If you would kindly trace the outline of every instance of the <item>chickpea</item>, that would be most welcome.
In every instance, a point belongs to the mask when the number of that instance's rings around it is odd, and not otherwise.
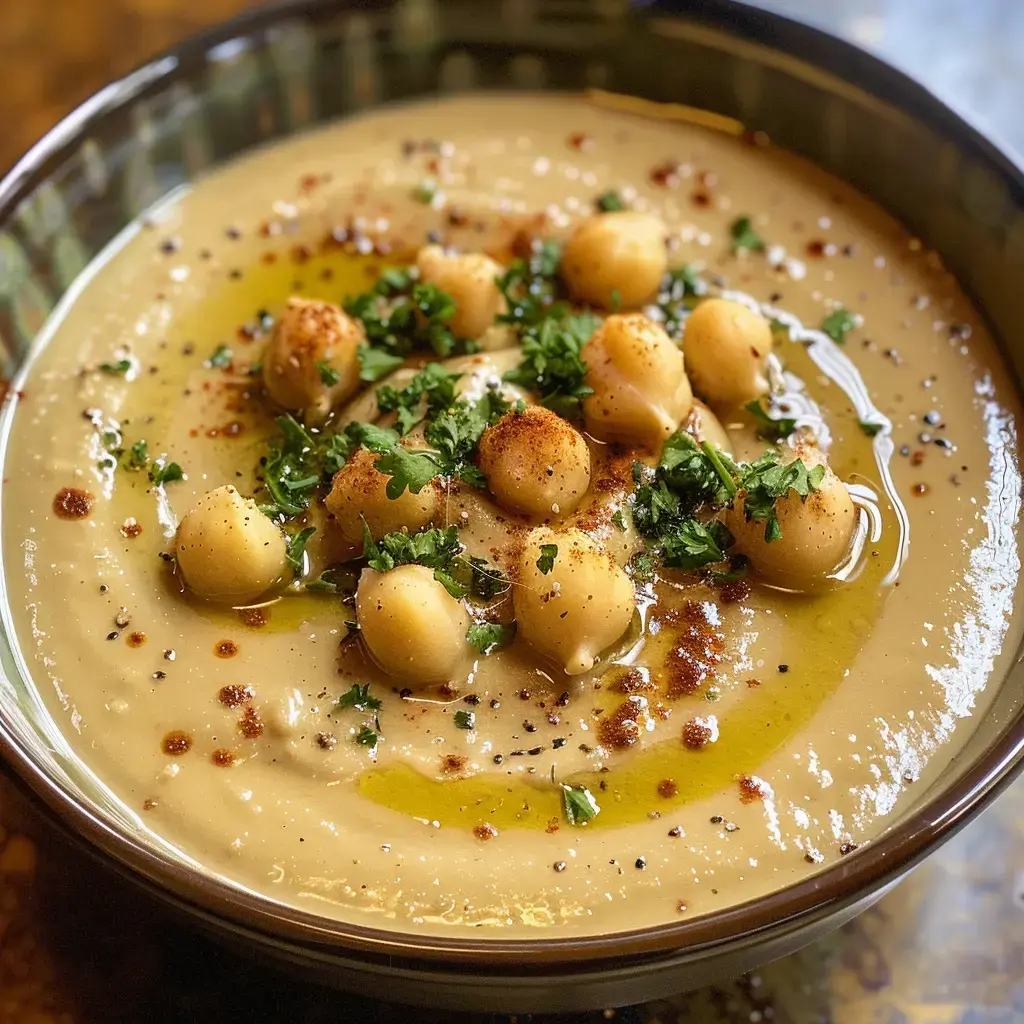
[[[706,441],[728,454],[733,454],[733,446],[729,434],[719,419],[706,404],[694,397],[690,412],[685,423],[685,430],[699,442]]]
[[[540,517],[570,513],[578,507],[590,484],[591,464],[589,449],[582,435],[565,420],[546,408],[536,406],[519,413],[511,411],[483,433],[479,447],[479,466],[487,478],[489,489],[500,504],[512,511]]]
[[[412,534],[427,525],[437,514],[438,493],[433,481],[416,493],[406,489],[398,498],[390,499],[385,492],[390,477],[376,469],[377,455],[365,448],[356,451],[348,461],[334,476],[331,490],[325,501],[328,512],[334,516],[335,524],[344,539],[352,544],[361,545],[363,540],[362,519],[366,522],[375,540],[385,534],[406,528]]]
[[[455,312],[448,326],[457,337],[475,339],[482,335],[506,309],[504,298],[494,280],[503,273],[503,268],[491,258],[481,253],[450,254],[437,244],[421,248],[416,259],[421,281],[434,285],[451,296],[455,304]]]
[[[819,488],[804,500],[793,490],[777,501],[775,508],[782,534],[781,539],[765,542],[765,520],[746,520],[742,494],[726,514],[725,521],[735,540],[735,549],[749,558],[754,568],[773,583],[798,590],[809,589],[821,584],[842,562],[850,550],[856,526],[856,511],[846,485],[827,467]],[[811,446],[803,446],[796,455],[810,468],[825,463],[819,452]]]
[[[465,637],[471,620],[463,606],[434,578],[432,569],[411,563],[382,574],[368,568],[361,573],[356,595],[356,611],[361,637],[372,657],[385,672],[410,685],[428,685],[450,681],[469,663],[470,649]]]
[[[657,217],[644,213],[624,211],[595,215],[580,224],[564,247],[561,274],[574,298],[608,309],[616,308],[616,296],[622,308],[638,308],[656,295],[667,268],[666,229]]]
[[[736,301],[712,298],[701,302],[685,322],[684,347],[687,366],[695,391],[715,408],[727,410],[743,405],[768,391],[768,383],[764,371],[766,357],[771,353],[773,344],[770,325],[765,318]]]
[[[520,558],[518,578],[513,589],[513,603],[520,636],[540,652],[560,664],[570,676],[591,670],[599,655],[623,635],[632,621],[635,606],[633,585],[624,571],[603,548],[578,528],[556,532],[543,526],[530,532]],[[538,565],[544,544],[557,547],[552,568],[545,574]]]
[[[251,603],[264,595],[280,582],[286,571],[286,542],[283,532],[259,510],[253,500],[243,497],[232,485],[225,485],[205,494],[179,524],[175,544],[177,565],[187,587],[199,597],[215,603],[237,605]]]
[[[587,431],[600,440],[644,447],[657,452],[666,438],[674,432],[691,410],[692,396],[682,353],[659,325],[641,313],[609,316],[583,349],[583,358],[589,368],[585,381],[595,393],[582,401]]]
[[[272,398],[286,409],[303,412],[308,422],[322,421],[332,408],[352,395],[359,385],[358,345],[366,340],[364,330],[359,321],[348,316],[338,307],[326,302],[293,297],[289,299],[266,347],[263,357],[263,376],[265,385]]]

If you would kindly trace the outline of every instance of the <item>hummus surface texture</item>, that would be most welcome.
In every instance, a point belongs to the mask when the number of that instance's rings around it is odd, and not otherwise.
[[[605,97],[480,96],[385,110],[261,151],[208,177],[125,233],[43,335],[6,408],[2,537],[7,596],[28,673],[73,750],[143,824],[205,869],[273,899],[343,920],[423,935],[474,927],[476,936],[611,934],[712,912],[779,890],[872,842],[939,778],[986,707],[1018,636],[1018,397],[983,322],[937,259],[862,195],[756,136],[719,131]],[[716,561],[674,568],[642,529],[638,504],[677,432],[746,465],[767,450],[821,469],[771,547],[741,482],[715,506],[734,543]],[[558,280],[576,315],[594,315],[582,353],[595,393],[558,405],[522,381],[522,332],[501,295],[446,276],[444,248],[480,255],[472,268],[488,284],[546,241],[564,245]],[[430,423],[448,405],[501,401],[484,438],[454,472],[376,502],[382,526],[367,513],[380,448],[345,427],[395,428],[397,412],[382,395],[403,391],[430,362],[452,383],[434,411],[417,404],[400,453],[431,448]],[[420,347],[371,374],[355,343],[389,354],[351,313],[351,300],[409,265],[455,300],[454,315],[420,310],[410,330],[432,339],[431,324],[458,325],[456,349]],[[333,491],[329,471],[302,511],[288,515],[268,495],[285,405],[310,437],[343,436]],[[457,527],[459,569],[475,564],[487,596],[452,594],[428,562],[383,568],[364,551],[361,513],[373,537]],[[604,232],[621,212],[661,219],[656,242],[679,294],[645,294],[644,238],[580,243],[579,231]],[[823,527],[792,558],[776,558],[810,514],[838,522],[853,504],[853,549],[809,583],[799,570],[835,538]],[[721,298],[725,317],[750,317],[773,354],[742,338],[743,373],[718,364],[734,329],[711,316]],[[295,348],[273,352],[308,327],[320,348],[297,385]],[[639,312],[672,338],[661,363],[636,338]],[[216,527],[237,511],[248,554],[226,557]],[[575,600],[571,644],[549,609]],[[627,341],[640,355],[614,356],[612,332],[626,320]],[[773,428],[744,407],[749,397],[790,426]],[[325,324],[324,301],[350,311]],[[607,259],[630,265],[619,287]]]

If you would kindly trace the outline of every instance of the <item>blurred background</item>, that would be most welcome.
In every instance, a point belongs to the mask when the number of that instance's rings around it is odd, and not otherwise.
[[[882,902],[832,937],[762,971],[666,1002],[576,1020],[652,1024],[1023,1024],[1024,1013],[1024,781]],[[232,951],[219,948],[178,925],[51,832],[0,777],[0,1024],[114,1024],[118,1022],[365,1022],[442,1021],[447,1017],[364,1001],[290,981]],[[0,170],[4,169],[66,113],[105,83],[183,37],[249,6],[244,0],[0,0]],[[1024,3],[1019,0],[760,0],[760,6],[814,23],[870,48],[922,80],[970,116],[1024,153]],[[511,4],[554,3],[558,0],[503,0]]]

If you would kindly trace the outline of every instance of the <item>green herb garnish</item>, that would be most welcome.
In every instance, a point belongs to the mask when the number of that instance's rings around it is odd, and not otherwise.
[[[214,368],[227,368],[232,364],[233,358],[233,354],[231,349],[227,345],[221,344],[214,351],[207,361],[207,366]]]
[[[855,316],[844,308],[840,306],[822,320],[820,329],[835,342],[840,345],[845,343],[846,335],[857,326]]]
[[[793,433],[797,426],[796,420],[788,417],[773,418],[767,412],[758,398],[748,403],[744,407],[754,418],[758,436],[768,441],[781,441]]]
[[[540,555],[536,562],[536,566],[541,573],[546,575],[552,571],[558,552],[558,546],[555,544],[544,544],[540,546]]]
[[[476,714],[473,712],[460,709],[455,712],[453,717],[456,728],[463,730],[471,730],[475,728]]]
[[[125,467],[132,471],[140,471],[146,468],[149,462],[148,447],[148,443],[145,439],[141,439],[133,444],[128,451],[128,458]]]
[[[185,477],[180,465],[175,462],[166,462],[159,460],[153,464],[150,470],[149,475],[150,480],[157,486],[162,486],[168,483],[181,480]]]
[[[884,428],[884,424],[874,422],[862,421],[859,421],[859,426],[862,432],[867,436],[872,438],[878,435]]]
[[[403,356],[390,353],[385,350],[364,344],[360,344],[356,350],[360,365],[360,379],[365,382],[376,382],[391,373],[403,364],[404,360]]]
[[[364,712],[381,710],[382,701],[369,695],[369,683],[361,685],[355,684],[347,691],[338,697],[337,706],[342,709],[351,708]]]
[[[444,411],[429,421],[425,431],[425,440],[437,452],[444,475],[456,476],[475,487],[482,488],[486,482],[480,470],[471,462],[484,431],[512,408],[510,404],[497,390],[490,389],[474,404],[462,399],[455,402]]]
[[[367,525],[364,520],[364,555],[370,568],[385,573],[401,565],[418,564],[434,570],[434,578],[444,586],[454,598],[464,597],[469,591],[469,586],[455,576],[456,562],[463,550],[457,527],[451,526],[444,529],[431,528],[415,534],[395,532],[384,535],[378,543],[374,541]]]
[[[338,384],[341,379],[341,373],[336,369],[324,361],[316,361],[316,365],[321,383],[328,387],[332,387]]]
[[[562,251],[560,244],[550,240],[536,245],[528,260],[517,259],[512,262],[505,274],[497,278],[495,283],[506,299],[507,312],[498,317],[499,321],[525,328],[538,324],[553,311],[558,290],[557,275],[561,263]],[[558,307],[564,313],[567,309]]]
[[[825,473],[825,467],[819,464],[810,469],[798,458],[783,465],[776,450],[770,450],[745,468],[739,483],[744,492],[744,512],[747,520],[765,520],[765,541],[770,543],[781,538],[782,533],[776,514],[776,502],[793,491],[803,500],[819,488]]]
[[[286,558],[296,577],[301,576],[304,570],[306,546],[309,540],[316,531],[316,527],[306,527],[288,539],[286,550]]]
[[[413,196],[414,200],[425,205],[430,205],[434,200],[438,191],[438,187],[435,180],[427,178],[422,180],[413,191]]]
[[[103,362],[99,363],[97,368],[102,372],[109,375],[122,376],[126,375],[132,368],[132,361],[126,357],[113,362]]]
[[[408,385],[401,389],[386,384],[381,386],[377,391],[378,408],[383,413],[396,411],[399,435],[407,434],[425,415],[419,411],[421,403],[425,403],[427,413],[436,413],[448,407],[454,401],[455,385],[461,374],[448,372],[440,363],[430,363],[424,369],[417,372]]]
[[[488,623],[473,623],[467,631],[466,638],[467,642],[481,653],[487,655],[496,649],[511,642],[516,633],[516,623]]]
[[[671,531],[662,534],[662,562],[669,567],[692,571],[707,565],[725,561],[725,551],[732,543],[732,535],[722,522],[713,519],[706,523],[702,523],[695,519],[687,519]]]
[[[355,736],[355,741],[359,746],[373,747],[377,745],[381,737],[376,731],[368,726],[363,725]]]
[[[563,800],[566,817],[570,825],[581,825],[597,816],[600,812],[600,808],[591,792],[585,786],[569,785],[562,785]]]
[[[764,241],[754,228],[750,216],[740,216],[731,224],[730,231],[733,252],[746,251],[754,251],[759,252],[764,251],[765,247]]]
[[[609,190],[596,197],[594,204],[596,208],[602,212],[618,212],[627,209],[626,204],[620,193],[616,190]]]

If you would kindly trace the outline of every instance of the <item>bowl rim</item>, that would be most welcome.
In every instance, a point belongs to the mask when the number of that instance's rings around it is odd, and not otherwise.
[[[783,926],[790,927],[832,915],[890,883],[966,825],[1024,769],[1024,709],[946,790],[855,852],[779,891],[698,917],[607,935],[491,939],[427,935],[368,927],[317,915],[257,894],[227,879],[194,871],[128,836],[74,797],[35,762],[0,715],[0,769],[44,806],[47,816],[101,859],[166,901],[228,924],[232,931],[251,929],[272,938],[395,960],[483,964],[496,973],[557,966],[609,964],[625,956],[707,952]],[[656,0],[643,6],[645,16],[677,16],[783,53],[806,67],[822,71],[922,120],[999,173],[1018,207],[1024,205],[1024,162],[987,127],[983,133],[971,120],[910,75],[854,44],[812,25],[735,0]],[[43,173],[85,140],[94,121],[127,106],[152,86],[187,74],[213,47],[234,37],[255,35],[285,20],[311,17],[325,9],[324,0],[277,0],[251,9],[189,37],[99,90],[68,114],[20,158],[0,181],[0,227],[6,223]],[[329,0],[340,12],[354,0]]]

